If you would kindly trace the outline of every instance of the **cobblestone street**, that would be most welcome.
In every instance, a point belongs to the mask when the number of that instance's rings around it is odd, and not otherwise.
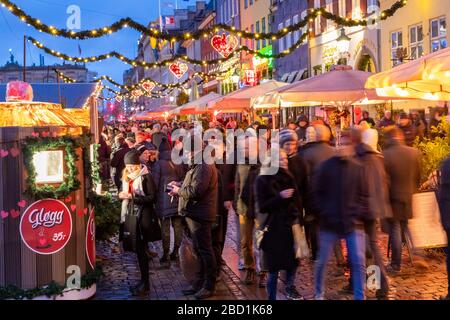
[[[398,275],[390,278],[391,291],[389,296],[389,300],[416,300],[421,299],[430,300],[437,299],[446,294],[447,287],[444,254],[438,250],[428,251],[422,254],[418,264],[415,259],[415,267],[412,266],[406,248],[404,251],[402,272]],[[139,272],[134,254],[127,253],[123,254],[112,253],[113,243],[97,243],[98,255],[106,275],[98,285],[96,299],[144,299],[131,296],[128,288],[139,281]],[[216,293],[212,299],[221,300],[266,300],[266,295],[265,289],[260,289],[257,285],[249,286],[243,285],[240,280],[244,276],[243,272],[238,270],[238,261],[235,217],[231,216],[229,220],[229,226],[224,254],[227,265],[222,268],[221,279],[218,283]],[[172,264],[169,270],[160,267],[159,258],[155,258],[150,262],[151,278],[151,287],[150,300],[186,300],[195,299],[191,296],[186,297],[182,295],[181,290],[188,287],[188,283],[184,278],[183,273],[179,265]],[[337,267],[334,257],[328,265],[326,284],[326,299],[347,300],[354,297],[339,292],[348,282],[348,271]],[[303,260],[298,270],[296,283],[299,291],[306,299],[313,299],[313,263],[308,260]],[[386,257],[387,237],[383,234],[380,238],[382,252]],[[280,279],[278,299],[285,300],[283,280]],[[367,291],[367,299],[371,300],[376,299],[373,291]],[[161,254],[160,243],[153,248]]]

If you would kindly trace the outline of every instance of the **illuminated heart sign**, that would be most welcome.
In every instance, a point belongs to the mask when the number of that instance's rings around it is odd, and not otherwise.
[[[238,40],[235,36],[231,35],[227,35],[224,33],[221,35],[216,35],[212,37],[211,42],[212,47],[221,55],[225,58],[229,57],[234,51],[236,48],[238,44]]]
[[[118,95],[115,97],[115,100],[120,103],[122,100],[122,96]]]
[[[177,79],[179,79],[188,71],[188,67],[187,64],[179,62],[173,62],[169,67],[170,70],[174,75]]]
[[[141,85],[142,89],[143,88],[149,95],[153,89],[154,89],[155,85],[153,82],[146,80],[148,81],[144,81]]]
[[[142,90],[138,89],[136,89],[132,91],[131,94],[133,97],[134,98],[139,98],[143,94]]]

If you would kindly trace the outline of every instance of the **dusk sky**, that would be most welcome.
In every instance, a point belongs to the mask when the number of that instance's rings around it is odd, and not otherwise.
[[[66,12],[69,5],[78,5],[81,10],[81,29],[89,29],[109,25],[123,17],[130,17],[145,25],[157,18],[158,14],[158,0],[28,0],[13,0],[13,2],[30,15],[49,25],[61,28],[66,28],[66,22],[69,16]],[[13,15],[7,9],[0,6],[0,65],[4,65],[9,58],[9,49],[12,49],[16,59],[22,64],[23,54],[23,35],[29,35],[51,48],[78,57],[78,42],[82,50],[82,56],[95,55],[115,50],[129,57],[135,57],[137,48],[137,42],[140,36],[138,32],[129,28],[105,37],[89,40],[72,40],[60,37],[55,37],[38,31],[28,26]],[[95,71],[100,75],[109,75],[117,81],[122,84],[122,72],[131,67],[113,58],[106,61],[86,64],[89,69]],[[27,65],[35,64],[39,66],[39,53],[44,55],[46,64],[62,63],[62,61],[46,54],[28,42],[27,57]],[[167,3],[173,3],[177,0],[161,0],[163,14],[169,15],[173,10]],[[178,0],[178,7],[185,7],[189,4],[194,4],[195,0],[186,1]]]

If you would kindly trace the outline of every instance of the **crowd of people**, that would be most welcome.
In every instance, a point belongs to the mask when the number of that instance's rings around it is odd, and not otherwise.
[[[415,112],[409,116],[401,113],[397,126],[388,110],[378,124],[366,112],[358,126],[339,132],[339,142],[336,146],[329,126],[323,120],[310,122],[304,114],[279,131],[278,141],[272,141],[267,126],[258,122],[240,123],[232,118],[225,121],[208,123],[205,127],[191,121],[169,122],[129,123],[105,126],[100,143],[99,155],[103,178],[112,180],[122,201],[122,211],[119,237],[124,249],[136,253],[141,275],[141,282],[130,290],[135,295],[147,295],[150,289],[149,260],[159,255],[149,249],[148,242],[162,241],[163,254],[158,258],[162,266],[167,267],[179,260],[179,250],[185,232],[192,240],[194,251],[200,262],[191,287],[182,292],[186,295],[193,295],[198,299],[210,298],[214,294],[221,267],[229,215],[237,215],[237,242],[240,243],[238,268],[244,272],[243,283],[249,286],[257,285],[267,289],[268,300],[276,300],[279,272],[285,271],[285,291],[288,299],[299,300],[304,299],[295,287],[295,280],[300,263],[298,252],[298,231],[303,232],[310,251],[310,259],[314,266],[315,300],[325,299],[326,267],[333,253],[336,258],[336,264],[350,267],[350,280],[344,291],[353,293],[355,299],[365,300],[367,256],[379,268],[381,277],[376,297],[385,298],[389,293],[389,275],[401,273],[402,263],[402,244],[408,233],[408,220],[412,218],[412,197],[420,186],[420,152],[411,145],[415,137],[439,134],[436,130],[424,130],[428,127]],[[244,142],[244,155],[246,160],[256,158],[263,140],[270,153],[277,154],[279,168],[275,174],[269,172],[267,163],[246,161],[242,163],[208,163],[197,160],[211,140],[202,140],[202,133],[211,130],[223,133],[225,129],[235,129],[241,127],[247,132]],[[442,167],[439,199],[444,229],[450,235],[450,159]],[[379,247],[379,224],[389,236],[392,250],[389,264],[385,267]],[[384,148],[380,150],[377,126],[383,128]],[[173,160],[174,155],[183,153],[188,161],[180,164]],[[172,137],[176,129],[181,129],[188,133],[187,138]],[[225,140],[220,140],[221,148],[215,150],[217,156],[226,154]],[[437,126],[442,114],[436,114],[430,126]],[[341,240],[346,240],[346,255],[341,246]]]

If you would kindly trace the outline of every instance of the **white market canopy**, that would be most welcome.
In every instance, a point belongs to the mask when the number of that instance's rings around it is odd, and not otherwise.
[[[373,75],[367,81],[366,88],[371,89],[375,89],[378,95],[386,97],[394,97],[411,98],[436,101],[450,101],[450,48],[447,48],[422,57],[413,61],[397,66],[390,70]]]
[[[250,109],[252,101],[255,97],[260,96],[270,91],[284,87],[288,85],[287,83],[273,80],[269,80],[261,83],[257,86],[247,87],[241,89],[233,92],[225,96],[221,100],[213,101],[208,104],[208,111],[220,111],[224,113],[231,112],[242,112]]]
[[[201,97],[200,98],[193,101],[187,103],[171,111],[170,113],[174,115],[200,114],[208,111],[207,110],[208,103],[216,101],[223,98],[223,96],[217,93],[213,92],[210,93]]]
[[[375,90],[366,89],[365,84],[371,73],[351,69],[350,67],[338,66],[335,70],[276,89],[266,94],[255,97],[253,104],[253,108],[270,108],[283,107],[304,106],[327,105],[350,105],[363,102],[367,103],[371,101],[386,100],[377,96]]]

